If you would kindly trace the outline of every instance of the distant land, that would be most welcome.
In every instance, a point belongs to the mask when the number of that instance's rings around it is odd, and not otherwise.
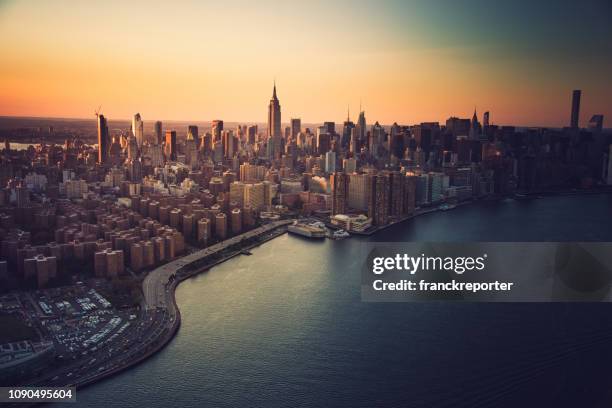
[[[27,117],[13,116],[0,116],[0,141],[8,140],[12,142],[31,143],[40,143],[41,138],[47,142],[58,142],[67,137],[79,137],[90,143],[96,143],[96,121],[94,115],[90,118]],[[151,119],[153,120],[144,120],[144,130],[145,136],[152,136],[154,132],[154,124],[157,120],[161,120],[163,124],[163,130],[176,130],[179,140],[186,137],[188,125],[195,125],[199,127],[200,132],[210,131],[212,120],[195,120],[191,121],[177,120]],[[116,135],[129,132],[131,125],[131,119],[119,119],[107,118],[111,135]],[[236,128],[240,125],[257,125],[260,133],[266,132],[266,122],[246,122],[224,121],[224,127],[230,129]],[[308,128],[315,134],[317,127],[324,123],[302,123],[302,128]],[[49,126],[53,126],[54,136],[49,138]],[[342,122],[336,122],[337,131],[342,128]],[[368,120],[368,126],[372,125],[376,120]],[[554,129],[560,128],[542,126],[543,128]],[[391,125],[385,123],[384,127],[388,129]],[[528,128],[523,126],[516,126],[517,129]],[[283,122],[283,126],[289,126],[288,122]]]

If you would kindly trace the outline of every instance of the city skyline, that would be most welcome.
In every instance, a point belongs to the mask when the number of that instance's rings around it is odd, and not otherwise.
[[[237,120],[205,119],[167,119],[153,118],[143,119],[139,111],[130,118],[112,118],[106,117],[106,120],[130,122],[129,134],[135,136],[139,144],[142,144],[143,131],[142,127],[145,122],[152,123],[156,126],[164,121],[172,123],[210,123],[211,129],[215,127],[216,122],[225,122],[238,125],[245,123],[266,126],[267,135],[271,134],[270,127],[271,119],[275,122],[274,126],[280,136],[283,130],[283,124],[292,129],[294,120],[307,125],[319,125],[327,123],[335,123],[339,126],[345,121],[353,121],[356,117],[358,122],[363,121],[362,128],[366,130],[366,125],[373,126],[381,122],[375,119],[365,123],[365,110],[360,102],[358,110],[351,117],[351,109],[349,104],[344,120],[327,121],[323,119],[316,121],[303,121],[300,115],[294,115],[284,120],[281,119],[279,100],[276,95],[276,82],[273,86],[273,95],[268,106],[268,116],[266,120],[245,121]],[[551,126],[525,125],[514,123],[498,123],[490,119],[492,113],[494,118],[495,113],[488,110],[480,110],[475,105],[473,112],[468,115],[451,114],[447,117],[439,121],[425,121],[410,123],[395,121],[388,123],[382,122],[381,126],[389,127],[395,124],[404,125],[416,125],[426,123],[435,123],[444,124],[447,120],[452,119],[471,116],[477,120],[483,119],[483,123],[501,126],[512,126],[530,128],[587,128],[592,125],[592,121],[601,118],[603,124],[605,116],[600,113],[584,112],[584,105],[581,101],[582,89],[573,89],[568,99],[572,103],[565,123]],[[0,117],[11,118],[62,120],[88,120],[92,117],[40,116],[0,115]],[[96,118],[103,112],[101,104],[94,112]],[[134,130],[137,122],[138,124],[138,136]],[[271,111],[275,113],[278,121],[271,116]],[[188,128],[193,127],[189,124]]]
[[[58,11],[52,5],[5,2],[0,5],[1,49],[6,62],[0,69],[0,116],[91,118],[96,107],[102,104],[105,117],[130,120],[137,111],[147,120],[211,120],[222,116],[226,121],[266,123],[266,112],[260,101],[268,97],[271,84],[276,77],[285,118],[300,117],[305,124],[345,119],[347,106],[355,113],[361,102],[371,121],[387,124],[444,121],[450,116],[471,117],[474,107],[480,112],[491,111],[491,123],[524,126],[568,126],[568,89],[583,90],[580,125],[584,127],[593,113],[611,117],[612,86],[606,75],[612,67],[607,39],[611,35],[605,12],[611,5],[593,1],[579,7],[568,2],[527,6],[525,1],[493,8],[478,0],[431,6],[421,2],[387,2],[385,7],[368,2],[284,6],[280,3],[221,5],[205,3],[147,7],[148,3],[91,5],[73,4]],[[91,21],[100,21],[105,30],[91,29]]]

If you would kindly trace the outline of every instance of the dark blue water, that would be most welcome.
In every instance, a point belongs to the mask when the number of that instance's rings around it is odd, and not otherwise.
[[[79,392],[76,406],[221,407],[297,407],[304,406],[339,407],[395,406],[400,407],[587,407],[612,405],[612,306],[608,304],[480,304],[458,303],[362,303],[360,297],[360,272],[368,239],[315,242],[285,235],[254,250],[252,256],[238,257],[178,286],[177,297],[183,320],[179,334],[161,353],[130,370]],[[443,213],[431,214],[392,228],[370,239],[378,241],[612,241],[612,196],[582,196],[479,204]]]

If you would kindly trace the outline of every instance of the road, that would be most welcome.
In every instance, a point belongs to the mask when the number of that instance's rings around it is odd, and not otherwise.
[[[150,272],[143,281],[142,287],[144,295],[143,314],[141,318],[132,322],[134,327],[122,334],[116,341],[87,354],[65,365],[48,371],[30,386],[74,386],[81,387],[123,370],[149,357],[168,343],[178,329],[180,322],[180,312],[175,304],[174,291],[179,281],[189,276],[197,274],[203,269],[239,253],[240,247],[230,254],[221,253],[234,245],[253,238],[260,238],[253,244],[257,244],[278,234],[276,230],[291,223],[292,219],[272,222],[245,233],[177,259],[161,266]],[[200,262],[203,268],[195,267],[186,271],[185,267],[195,262]],[[208,257],[221,255],[220,259],[216,258],[210,263],[204,263]],[[182,270],[186,272],[177,280],[175,275]]]
[[[173,303],[169,295],[169,287],[171,276],[187,265],[191,264],[196,261],[200,261],[210,256],[215,255],[224,250],[245,240],[258,237],[274,230],[279,227],[290,224],[293,220],[280,220],[262,226],[250,231],[195,252],[159,267],[149,273],[143,281],[143,290],[146,310],[154,310],[158,308],[173,309]]]

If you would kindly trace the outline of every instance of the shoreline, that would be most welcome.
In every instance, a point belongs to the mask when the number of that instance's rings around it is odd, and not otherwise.
[[[173,315],[172,326],[163,330],[155,341],[155,345],[143,354],[121,366],[108,371],[103,372],[82,382],[79,382],[73,385],[78,390],[103,381],[131,368],[143,362],[159,352],[168,345],[178,332],[181,325],[181,318],[180,309],[177,304],[175,292],[179,284],[204,272],[208,271],[214,267],[258,246],[262,245],[271,240],[285,234],[287,231],[285,222],[275,227],[259,240],[255,242],[234,250],[218,259],[213,260],[211,263],[206,263],[190,271],[183,270],[193,263],[189,263],[181,266],[176,273],[176,279],[173,279],[168,287],[168,293],[171,301],[168,305],[168,312]],[[188,273],[178,273],[184,271]],[[177,258],[178,261],[183,258]]]
[[[184,281],[205,272],[222,263],[231,259],[286,233],[286,227],[291,221],[284,220],[281,224],[264,233],[260,239],[223,255],[218,259],[196,266],[193,270],[188,269],[197,261],[192,261],[180,266],[174,275],[176,278],[166,282],[167,287],[170,298],[166,309],[173,318],[172,325],[164,329],[155,340],[155,344],[143,354],[124,364],[111,370],[102,372],[98,375],[88,378],[84,381],[75,383],[74,387],[81,389],[110,378],[143,362],[159,352],[168,345],[178,332],[181,325],[181,314],[176,299],[176,288]],[[585,195],[612,194],[612,189],[605,187],[597,190],[573,191],[549,191],[525,194],[525,197],[507,196],[500,196],[487,199],[468,200],[456,204],[454,208],[487,201],[501,201],[508,198],[517,200],[543,198],[543,196],[566,196]],[[438,206],[429,208],[368,232],[358,233],[351,232],[352,235],[361,236],[369,236],[419,216],[441,211],[448,211],[452,209],[442,210]],[[189,255],[185,255],[174,261],[179,261]],[[142,285],[144,286],[144,279]]]
[[[454,203],[452,208],[442,209],[439,206],[445,203],[442,202],[435,206],[427,207],[411,214],[389,223],[375,228],[369,231],[357,232],[353,231],[349,231],[350,234],[360,237],[368,237],[392,227],[421,216],[433,213],[451,211],[457,208],[479,203],[492,202],[498,202],[508,199],[520,201],[538,199],[548,197],[575,196],[590,195],[603,195],[612,194],[612,186],[605,186],[597,189],[581,190],[565,190],[557,191],[551,190],[526,193],[516,193],[511,195],[497,196],[486,198],[471,199],[460,202]],[[326,224],[326,226],[335,230],[340,228],[328,221],[322,221]]]

